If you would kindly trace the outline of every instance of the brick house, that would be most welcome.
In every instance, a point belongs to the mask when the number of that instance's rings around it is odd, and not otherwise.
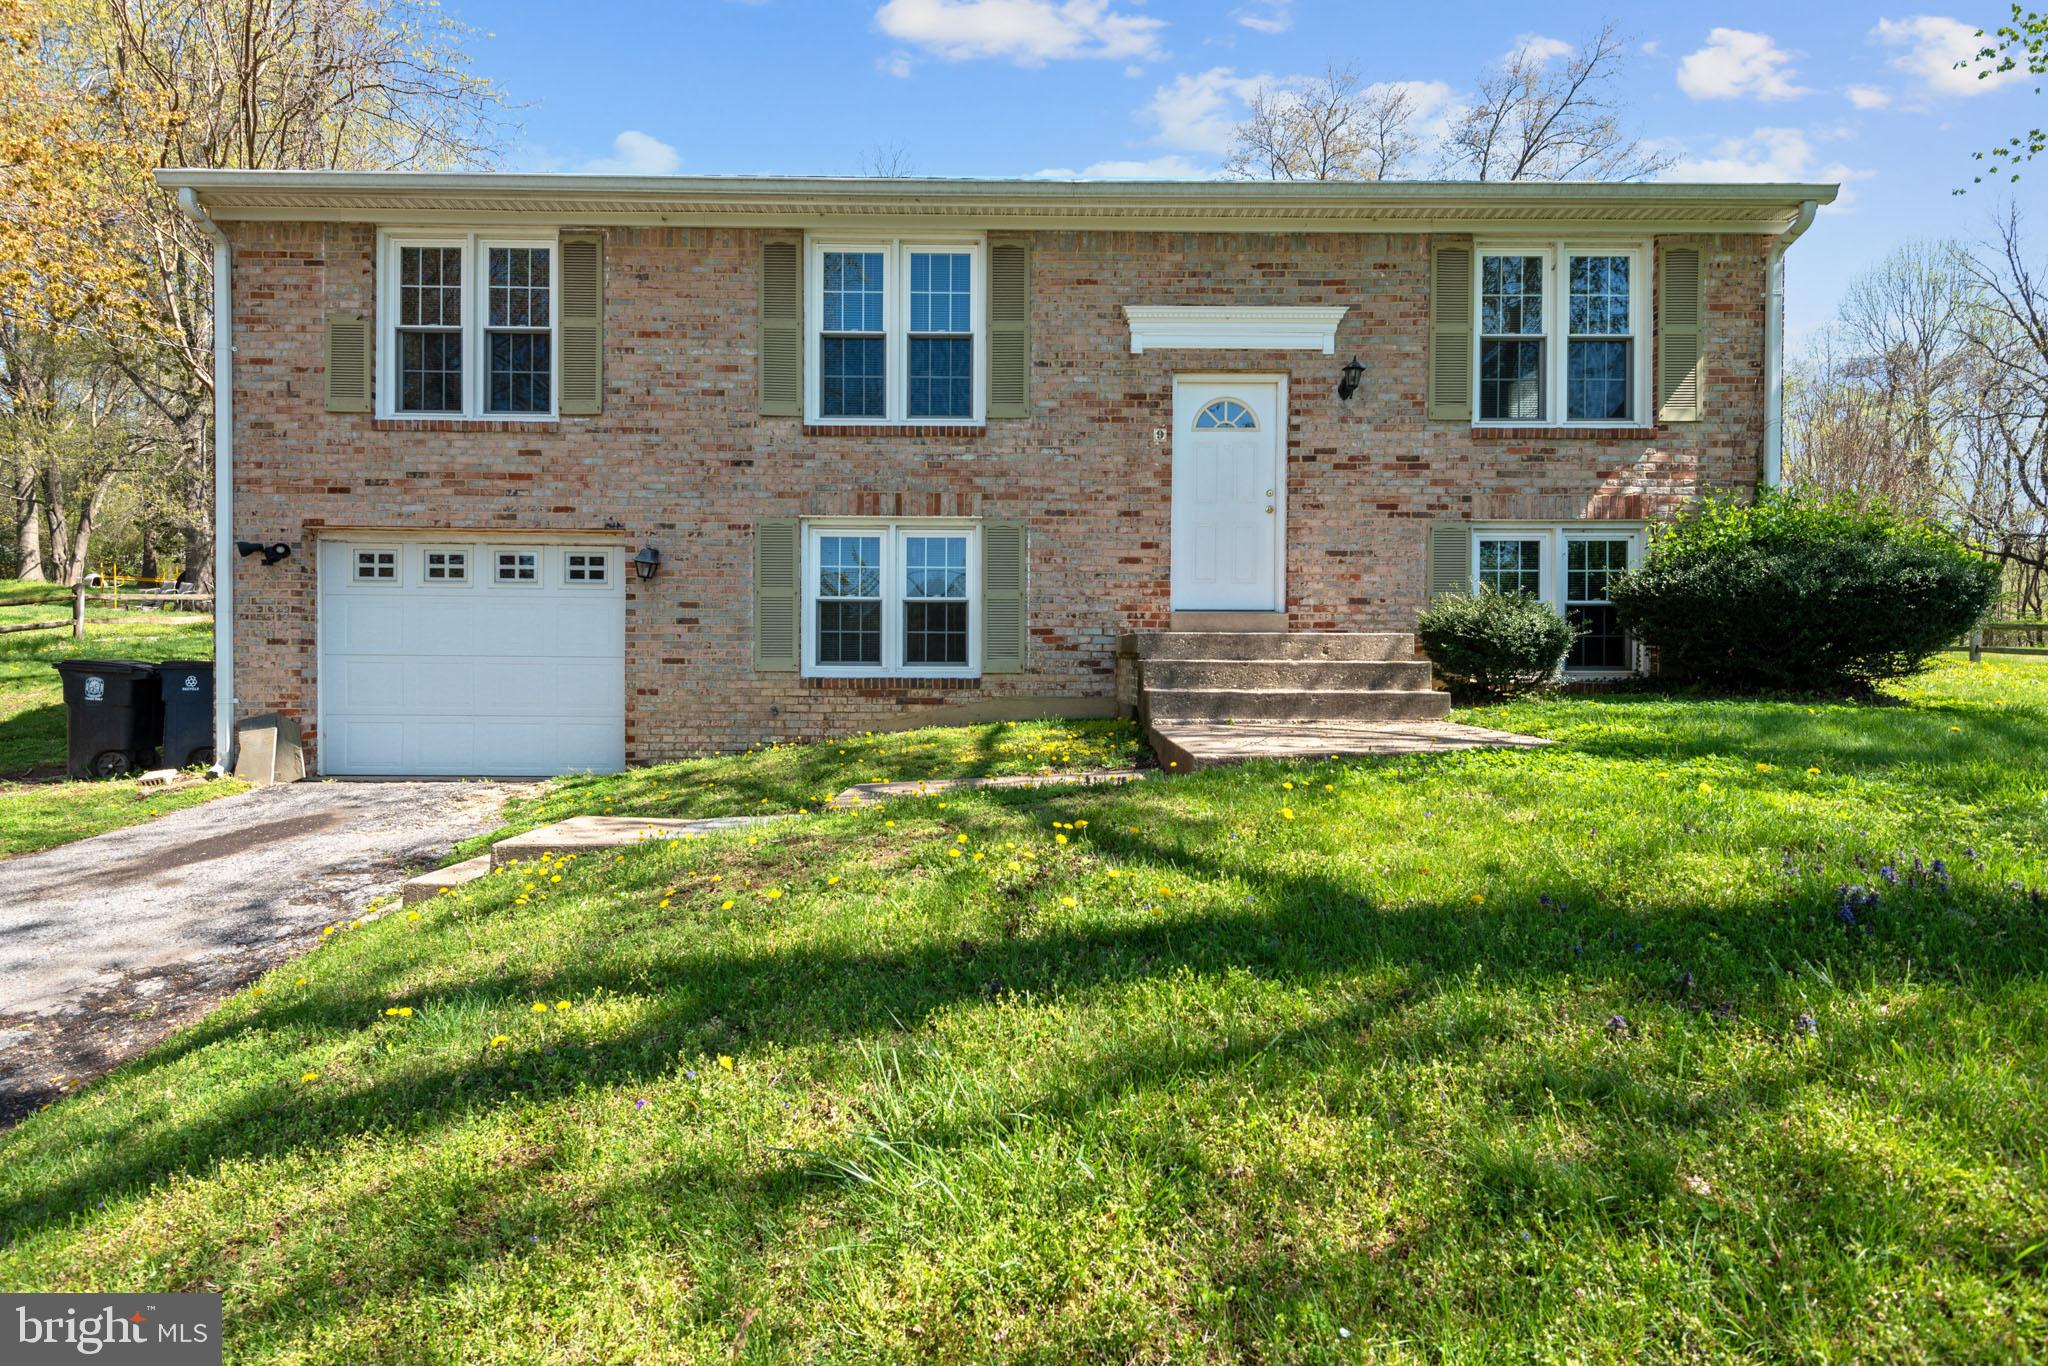
[[[324,773],[556,773],[865,729],[994,718],[1115,713],[1121,642],[1171,632],[1402,633],[1435,591],[1482,582],[1529,589],[1569,611],[1586,629],[1569,668],[1598,677],[1636,662],[1602,602],[1605,575],[1640,553],[1645,524],[1705,490],[1749,490],[1776,477],[1780,254],[1836,191],[1828,185],[1195,184],[173,171],[159,177],[215,236],[233,352],[221,348],[221,720],[274,710],[300,718],[311,763]],[[1271,657],[1353,663],[1305,689],[1412,694],[1386,714],[1435,714],[1441,703],[1398,651],[1331,652],[1313,641]],[[290,547],[278,563],[234,552],[237,543]]]

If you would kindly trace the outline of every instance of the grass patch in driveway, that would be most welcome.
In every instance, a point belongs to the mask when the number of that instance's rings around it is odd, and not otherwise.
[[[511,835],[578,815],[628,815],[674,819],[814,811],[846,788],[862,783],[1007,776],[1136,766],[1145,751],[1135,726],[1128,721],[1054,720],[993,723],[862,735],[812,744],[770,743],[741,754],[714,756],[631,769],[618,774],[577,776],[556,780],[536,796],[507,802],[504,827],[459,847],[453,859],[466,858]]]
[[[0,1137],[0,1283],[12,1289],[221,1289],[232,1360],[697,1360],[744,1350],[753,1359],[1266,1359],[1441,1358],[2007,1360],[2037,1356],[2048,1331],[2041,1229],[2048,1224],[2048,849],[2048,668],[1945,666],[1892,707],[1578,696],[1493,712],[1555,735],[1545,750],[1229,768],[1127,787],[960,793],[495,874],[463,893],[351,928],[147,1056]]]
[[[74,643],[68,629],[0,635],[0,857],[36,850],[151,819],[167,812],[244,790],[246,785],[225,779],[175,793],[147,796],[137,793],[133,781],[75,782],[61,780],[66,761],[66,717],[56,662],[74,658],[128,658],[151,662],[212,657],[211,618],[178,610],[94,615],[89,606],[86,640]],[[69,591],[59,586],[0,582],[0,599],[39,589],[68,615]],[[48,614],[48,608],[0,609],[0,618],[32,620]]]

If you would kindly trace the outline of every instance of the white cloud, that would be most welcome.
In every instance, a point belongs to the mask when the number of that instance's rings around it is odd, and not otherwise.
[[[1958,62],[1969,62],[1985,44],[1974,26],[1949,17],[1921,15],[1902,19],[1881,19],[1870,35],[1873,40],[1897,53],[1889,62],[1893,68],[1916,77],[1930,93],[1942,96],[1965,96],[1983,94],[2027,76],[2023,67],[1980,79],[1974,65],[1957,69]]]
[[[1245,114],[1248,103],[1261,88],[1276,88],[1283,82],[1267,75],[1239,76],[1231,68],[1219,67],[1197,74],[1182,73],[1169,84],[1158,88],[1140,112],[1140,117],[1155,126],[1154,142],[1164,146],[1220,154],[1229,149],[1233,129]]]
[[[1539,65],[1570,56],[1574,51],[1573,44],[1560,39],[1533,33],[1524,33],[1517,37],[1513,48],[1502,56],[1502,65],[1509,65],[1519,56],[1525,56]]]
[[[613,139],[613,155],[588,160],[576,169],[582,172],[596,174],[646,175],[672,175],[680,168],[681,158],[676,148],[649,135],[635,130],[624,130]]]
[[[1890,105],[1893,97],[1886,91],[1879,87],[1868,85],[1852,85],[1847,88],[1845,93],[1854,107],[1860,110],[1882,109]]]
[[[1747,96],[1765,100],[1786,99],[1809,93],[1795,82],[1796,70],[1791,64],[1794,54],[1781,50],[1767,34],[1718,27],[1710,30],[1707,45],[1681,59],[1676,76],[1680,88],[1693,99],[1731,99]]]
[[[1221,174],[1217,169],[1202,165],[1184,154],[1169,154],[1145,160],[1108,160],[1095,162],[1077,171],[1070,168],[1051,168],[1035,172],[1036,178],[1062,180],[1109,179],[1128,180],[1177,179],[1217,179]]]
[[[997,57],[1024,66],[1037,66],[1053,60],[1157,58],[1164,20],[1113,9],[1108,0],[888,0],[875,12],[875,25],[892,37],[952,62]]]
[[[1812,139],[1801,129],[1784,127],[1757,128],[1747,136],[1725,138],[1716,144],[1712,156],[1683,158],[1663,173],[1664,180],[1683,182],[1836,182],[1844,187],[1834,206],[1837,210],[1849,207],[1852,184],[1876,174],[1838,161],[1821,164]]]
[[[1662,49],[1661,40],[1645,40],[1640,46],[1640,51],[1643,55],[1653,57],[1661,55]]]
[[[1240,26],[1264,33],[1279,33],[1287,31],[1293,26],[1292,0],[1253,0],[1253,3],[1232,11],[1232,16]]]
[[[877,59],[876,66],[883,73],[899,79],[906,79],[912,74],[913,64],[911,54],[899,49],[882,58]]]

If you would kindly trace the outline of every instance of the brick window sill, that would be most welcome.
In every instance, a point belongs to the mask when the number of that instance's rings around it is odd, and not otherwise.
[[[808,689],[826,691],[851,691],[877,693],[978,690],[982,685],[982,678],[953,675],[928,677],[892,676],[825,677],[805,676],[801,679],[802,686]]]
[[[372,431],[398,433],[454,433],[552,435],[560,432],[560,422],[556,420],[507,420],[452,418],[413,419],[375,418],[372,422]]]
[[[1470,428],[1473,439],[1482,441],[1585,440],[1612,442],[1630,442],[1654,440],[1661,434],[1658,427],[1599,427],[1553,426],[1512,427],[1496,426],[1474,426]]]
[[[819,424],[805,423],[802,433],[807,437],[874,437],[979,438],[986,436],[987,428],[981,425],[936,424]]]

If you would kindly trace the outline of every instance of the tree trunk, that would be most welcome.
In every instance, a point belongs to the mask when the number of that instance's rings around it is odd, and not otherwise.
[[[190,582],[201,592],[212,592],[214,582],[213,557],[214,539],[209,526],[189,525],[183,529],[184,563],[180,573],[180,582]]]
[[[17,578],[27,581],[45,581],[42,547],[42,512],[39,494],[38,473],[25,459],[17,466],[13,487]]]
[[[140,560],[137,572],[138,577],[147,580],[154,580],[158,575],[156,544],[156,527],[145,520],[138,528],[140,543]]]

